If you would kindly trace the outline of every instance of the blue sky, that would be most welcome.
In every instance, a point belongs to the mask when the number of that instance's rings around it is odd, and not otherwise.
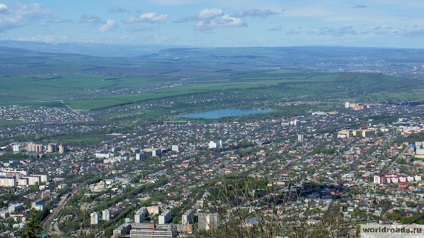
[[[227,47],[250,46],[312,46],[319,45],[342,46],[413,48],[424,48],[424,0],[409,0],[405,1],[395,0],[302,0],[188,0],[44,0],[34,1],[14,0],[0,1],[0,40],[40,41],[53,43],[72,42],[119,44],[148,44],[186,46],[218,46]]]

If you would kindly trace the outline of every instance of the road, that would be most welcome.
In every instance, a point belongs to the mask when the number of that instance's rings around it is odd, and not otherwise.
[[[60,100],[60,102],[74,113],[81,117],[83,117],[83,115],[82,115],[76,110],[72,108],[68,105],[66,103],[65,104],[63,100]]]
[[[55,226],[52,226],[52,222],[54,222],[54,218],[58,217],[58,216],[63,208],[67,204],[68,200],[72,198],[73,196],[79,192],[80,188],[81,187],[77,186],[69,193],[62,195],[61,199],[57,206],[54,210],[53,213],[49,214],[43,222],[42,225],[44,230],[48,233],[54,233],[58,235],[62,234],[59,229],[57,223],[56,221],[54,225]],[[52,227],[54,228],[53,230]]]
[[[404,153],[408,150],[408,146],[404,146],[406,147],[402,149],[403,150],[399,152],[398,156],[396,156],[396,158],[391,161],[390,164],[386,165],[388,166],[381,171],[385,171],[387,173],[391,173],[391,170],[398,160],[403,154]]]

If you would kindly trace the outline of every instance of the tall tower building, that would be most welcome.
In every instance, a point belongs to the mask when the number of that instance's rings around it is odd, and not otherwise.
[[[109,209],[106,209],[102,211],[102,220],[106,221],[110,221],[110,213]]]
[[[65,144],[60,144],[58,148],[58,151],[60,154],[64,154],[66,152],[66,148],[67,149]]]
[[[96,212],[94,212],[90,214],[90,217],[91,225],[97,225],[99,221],[98,217],[98,213]]]

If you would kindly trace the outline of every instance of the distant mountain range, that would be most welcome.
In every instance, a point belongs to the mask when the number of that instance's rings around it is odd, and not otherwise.
[[[17,41],[0,41],[0,47],[7,47],[24,49],[33,51],[55,53],[61,53],[78,54],[94,56],[111,57],[132,57],[142,55],[155,53],[163,49],[170,48],[167,46],[145,45],[118,45],[102,44],[80,43],[47,43],[39,42]]]
[[[385,48],[370,48],[350,47],[328,46],[307,46],[285,47],[201,47],[195,47],[163,45],[121,45],[90,43],[52,43],[21,41],[0,41],[0,47],[7,47],[40,52],[66,54],[76,54],[92,56],[111,57],[134,57],[141,56],[146,57],[174,59],[211,57],[217,59],[257,60],[258,58],[274,56],[287,59],[293,58],[297,61],[315,61],[340,59],[343,61],[355,61],[364,59],[368,59],[390,61],[399,61],[401,58],[408,63],[424,63],[424,49],[407,49]],[[345,58],[351,56],[354,58]]]
[[[49,56],[60,56],[61,60],[71,59],[75,60],[75,57],[86,56],[91,57],[94,63],[99,61],[94,57],[117,57],[132,57],[136,63],[154,62],[162,65],[166,62],[169,67],[177,67],[176,62],[184,63],[185,67],[192,67],[202,65],[213,70],[217,70],[225,66],[234,69],[250,69],[255,68],[260,69],[279,68],[306,69],[323,72],[359,72],[380,73],[393,75],[414,76],[424,74],[424,49],[369,48],[326,46],[269,47],[224,47],[198,48],[150,45],[116,45],[81,43],[67,43],[55,44],[35,42],[13,41],[0,41],[0,63],[9,64],[13,62],[22,63],[22,59],[30,57],[32,61],[26,61],[26,63],[36,62],[44,64],[46,59],[53,59]]]

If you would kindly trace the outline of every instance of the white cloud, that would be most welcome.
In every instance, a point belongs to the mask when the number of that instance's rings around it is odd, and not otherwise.
[[[106,22],[106,23],[99,27],[99,31],[102,32],[107,32],[115,30],[119,27],[118,26],[114,20],[112,19],[108,19]]]
[[[216,28],[242,27],[246,26],[246,22],[242,19],[241,18],[233,17],[229,15],[224,15],[220,17],[213,19],[201,20],[195,23],[194,27],[200,30],[208,30]]]
[[[217,16],[223,15],[223,11],[222,9],[214,8],[211,8],[207,9],[203,9],[197,14],[197,18],[200,19],[209,19],[213,18]]]
[[[269,16],[277,14],[278,13],[269,9],[252,9],[250,10],[244,10],[240,11],[237,15],[239,17],[246,17],[248,16],[253,17],[266,18]]]
[[[142,21],[155,22],[159,22],[164,21],[169,17],[167,16],[169,15],[165,14],[149,13],[145,13],[141,15],[140,18]]]
[[[85,14],[81,16],[80,21],[81,23],[85,23],[98,24],[102,23],[102,19],[99,17],[92,15]]]
[[[220,19],[221,20],[216,22],[217,26],[223,26],[227,27],[228,26],[232,27],[237,26],[235,27],[241,26],[245,26],[246,24],[244,20],[240,18],[234,17],[227,15],[225,15]]]
[[[133,17],[131,17],[124,21],[124,23],[134,23],[145,22],[156,23],[164,21],[168,19],[168,15],[166,14],[160,14],[152,12],[148,13],[145,13],[141,15]]]
[[[8,8],[6,4],[4,4],[0,3],[0,14],[5,13],[9,12],[8,11]]]
[[[223,10],[218,8],[207,8],[199,11],[196,15],[189,17],[181,18],[178,20],[174,21],[174,23],[182,23],[192,21],[194,21],[194,28],[198,30],[210,30],[218,28],[240,27],[247,26],[246,22],[242,18],[229,15],[230,14],[225,14]]]
[[[8,6],[4,4],[0,4],[0,32],[24,26],[29,24],[40,20],[51,15],[50,11],[45,9],[39,4],[19,4],[11,6]]]
[[[424,27],[416,26],[410,27],[406,26],[402,28],[386,27],[382,27],[378,26],[380,27],[375,27],[371,29],[371,30],[364,33],[365,34],[373,34],[381,36],[391,36],[406,37],[411,38],[420,37],[424,37]]]
[[[316,27],[311,30],[307,32],[308,34],[319,35],[325,35],[338,36],[351,35],[355,35],[359,33],[351,26],[345,26],[343,27],[338,27],[334,28],[330,27]]]

